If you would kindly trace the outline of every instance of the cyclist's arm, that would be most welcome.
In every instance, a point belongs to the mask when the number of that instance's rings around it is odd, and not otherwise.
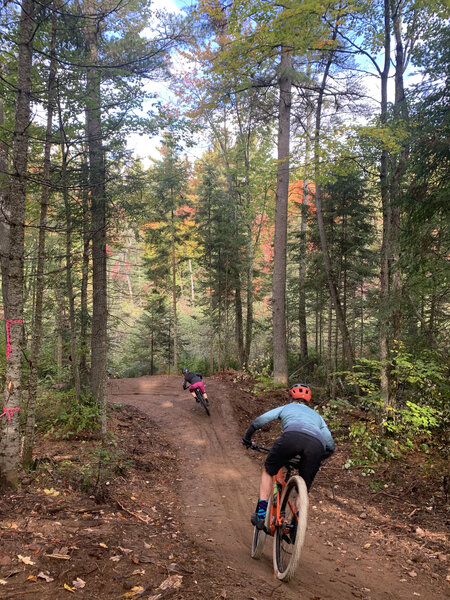
[[[258,417],[251,423],[246,432],[242,440],[245,445],[251,445],[251,438],[255,431],[259,429],[268,423],[278,418],[280,414],[282,406],[271,410]]]
[[[283,407],[277,407],[257,417],[252,423],[255,429],[256,430],[261,428],[265,425],[279,418]]]
[[[334,452],[335,448],[335,443],[331,434],[331,433],[322,417],[321,420],[320,429],[325,441],[326,445],[326,451],[328,455],[330,455]]]

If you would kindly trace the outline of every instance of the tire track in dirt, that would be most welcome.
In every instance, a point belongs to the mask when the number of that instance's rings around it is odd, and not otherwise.
[[[270,595],[258,596],[258,581],[272,584],[271,598],[322,600],[412,600],[419,598],[437,600],[444,597],[429,590],[418,582],[408,582],[399,568],[395,569],[388,557],[367,554],[361,557],[359,540],[340,554],[326,541],[326,532],[332,528],[338,531],[340,524],[332,521],[310,520],[304,548],[295,580],[283,585],[272,577],[272,539],[267,538],[264,554],[260,561],[250,559],[252,531],[249,518],[256,501],[260,471],[240,444],[243,432],[237,428],[230,399],[235,390],[214,378],[208,378],[205,382],[211,404],[211,417],[196,403],[188,392],[182,389],[182,376],[163,375],[112,381],[110,387],[110,401],[128,403],[142,410],[161,426],[177,450],[180,460],[178,481],[174,482],[184,505],[184,516],[180,515],[186,530],[205,550],[206,557],[212,552],[226,569],[232,571],[234,580],[241,579],[250,589],[253,583],[254,594],[238,597],[265,600]],[[310,500],[312,510],[316,510],[313,487]]]

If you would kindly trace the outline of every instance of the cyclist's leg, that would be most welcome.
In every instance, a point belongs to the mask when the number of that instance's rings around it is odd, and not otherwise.
[[[324,454],[323,444],[317,439],[311,436],[304,434],[300,434],[302,437],[302,447],[299,453],[301,457],[301,461],[299,469],[299,475],[302,477],[306,484],[308,491],[320,467]]]
[[[198,387],[199,387],[203,395],[203,397],[207,406],[209,405],[209,401],[208,398],[204,385],[203,381],[202,381],[198,383]]]
[[[198,402],[199,402],[199,399],[197,397],[196,390],[199,386],[199,384],[197,383],[193,383],[189,388],[189,390],[194,399]]]
[[[295,448],[293,451],[288,435],[282,434],[274,443],[266,459],[261,477],[259,498],[256,510],[251,516],[251,523],[261,529],[264,525],[264,521],[268,503],[270,497],[272,492],[272,479],[284,465],[287,459],[295,455]]]
[[[258,529],[263,529],[269,499],[272,489],[272,475],[268,473],[264,467],[261,475],[259,497],[255,512],[251,516],[251,523]]]

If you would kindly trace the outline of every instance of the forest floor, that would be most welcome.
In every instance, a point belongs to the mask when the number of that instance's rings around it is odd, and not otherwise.
[[[96,442],[89,440],[66,441],[40,438],[37,448],[37,472],[23,477],[18,491],[2,497],[0,508],[0,600],[58,600],[71,597],[93,600],[140,598],[147,600],[355,600],[412,600],[416,598],[439,600],[448,597],[448,513],[438,479],[418,477],[420,457],[389,463],[371,479],[381,484],[375,490],[360,469],[342,470],[350,448],[343,442],[321,469],[311,490],[308,532],[297,575],[288,585],[273,577],[271,555],[272,539],[267,539],[264,555],[259,562],[249,558],[252,529],[248,518],[254,508],[263,456],[246,450],[239,442],[253,416],[285,401],[282,392],[264,394],[255,400],[235,382],[231,372],[204,381],[212,404],[210,418],[182,387],[182,377],[162,376],[110,381],[111,425],[115,443],[110,446],[109,458],[115,453],[116,470],[89,495],[79,491],[80,482],[90,481],[86,466]],[[276,425],[255,435],[255,441],[269,443],[280,432]],[[107,456],[101,462],[107,470]]]

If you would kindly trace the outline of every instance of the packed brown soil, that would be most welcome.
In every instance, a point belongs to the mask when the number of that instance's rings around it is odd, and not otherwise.
[[[204,381],[212,404],[210,418],[181,386],[183,379],[172,375],[110,381],[111,430],[114,435],[106,456],[115,457],[113,471],[103,456],[103,475],[96,486],[85,467],[95,441],[39,439],[36,472],[23,477],[19,491],[3,496],[0,507],[0,600],[58,600],[71,597],[98,600],[129,598],[185,600],[300,600],[383,600],[444,599],[448,591],[448,525],[444,490],[439,487],[439,478],[420,478],[418,464],[392,463],[376,474],[376,482],[383,482],[376,490],[360,469],[341,469],[348,457],[348,446],[342,442],[331,459],[324,464],[311,490],[308,533],[297,574],[288,585],[273,578],[271,539],[267,539],[264,555],[260,561],[250,559],[252,528],[248,518],[255,504],[263,456],[245,450],[239,442],[251,418],[284,400],[282,392],[259,395],[257,401],[234,382],[234,374],[223,374]],[[275,423],[270,430],[256,433],[255,439],[268,444],[280,431]],[[80,491],[91,483],[89,494]]]

